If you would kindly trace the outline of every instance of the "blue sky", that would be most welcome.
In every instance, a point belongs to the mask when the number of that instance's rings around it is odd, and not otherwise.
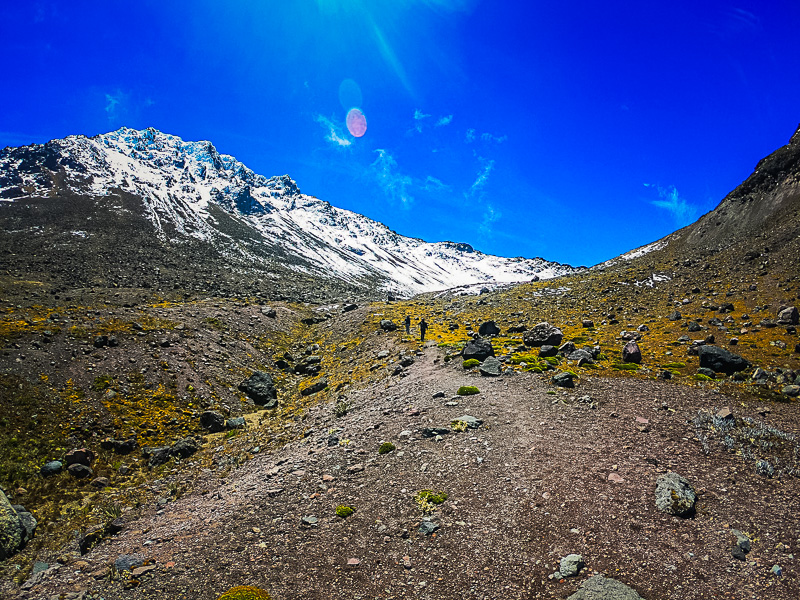
[[[383,222],[400,233],[429,240],[467,241],[483,252],[591,265],[657,239],[704,214],[751,173],[758,160],[787,142],[800,121],[800,3],[794,1],[752,2],[518,2],[467,0],[367,0],[66,2],[3,2],[0,18],[4,55],[0,85],[0,146],[38,143],[72,134],[94,135],[122,127],[154,127],[189,140],[208,139],[262,175],[291,174],[302,191]],[[348,109],[360,108],[368,123],[365,134],[355,138],[345,126]]]

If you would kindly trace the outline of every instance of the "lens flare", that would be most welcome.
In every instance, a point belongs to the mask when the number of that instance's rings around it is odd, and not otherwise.
[[[367,121],[362,111],[357,108],[351,108],[347,114],[346,121],[346,125],[349,132],[353,137],[360,138],[365,134],[367,127]]]

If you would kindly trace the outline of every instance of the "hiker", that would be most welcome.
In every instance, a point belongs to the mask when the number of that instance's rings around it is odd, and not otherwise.
[[[425,336],[426,330],[427,332],[428,325],[424,319],[423,317],[420,321],[419,325],[420,331],[420,341],[424,343]]]
[[[407,315],[404,320],[405,328],[407,334],[410,334],[410,331],[411,319],[409,315]]]

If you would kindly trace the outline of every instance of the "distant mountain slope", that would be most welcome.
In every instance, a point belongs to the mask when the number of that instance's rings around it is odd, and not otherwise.
[[[130,246],[126,231],[140,231],[134,251],[143,245],[153,249],[150,267],[159,267],[159,259],[176,266],[211,256],[245,278],[292,278],[291,273],[325,280],[354,290],[389,290],[409,294],[480,283],[507,283],[549,278],[575,272],[572,267],[540,259],[506,258],[482,254],[467,244],[447,242],[430,243],[400,235],[380,223],[302,193],[290,176],[266,177],[255,173],[231,156],[219,154],[210,141],[188,142],[150,128],[140,131],[125,128],[91,138],[76,135],[50,143],[0,150],[0,214],[4,231],[35,239],[14,243],[30,253],[37,236],[43,243],[38,255],[57,244],[62,252],[87,244],[95,252],[103,252],[102,243],[113,237],[114,223],[119,229],[116,243]],[[197,269],[214,273],[212,268],[199,261]],[[83,214],[83,224],[74,222],[75,210]],[[98,275],[82,271],[84,278]]]

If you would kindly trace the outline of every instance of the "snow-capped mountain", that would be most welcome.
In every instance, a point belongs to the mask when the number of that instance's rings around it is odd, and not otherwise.
[[[126,128],[93,137],[73,136],[39,145],[0,150],[0,204],[21,203],[33,198],[50,198],[54,200],[66,195],[96,198],[135,197],[141,199],[141,213],[153,227],[154,234],[165,244],[205,243],[210,245],[239,265],[265,266],[276,262],[298,273],[341,280],[352,286],[376,288],[410,294],[468,285],[508,283],[550,278],[574,272],[572,267],[540,259],[506,258],[483,254],[464,243],[442,242],[432,243],[400,235],[380,223],[301,192],[290,176],[266,177],[255,173],[231,156],[220,154],[209,141],[189,142],[151,128],[140,131]],[[116,211],[131,210],[118,204]]]

